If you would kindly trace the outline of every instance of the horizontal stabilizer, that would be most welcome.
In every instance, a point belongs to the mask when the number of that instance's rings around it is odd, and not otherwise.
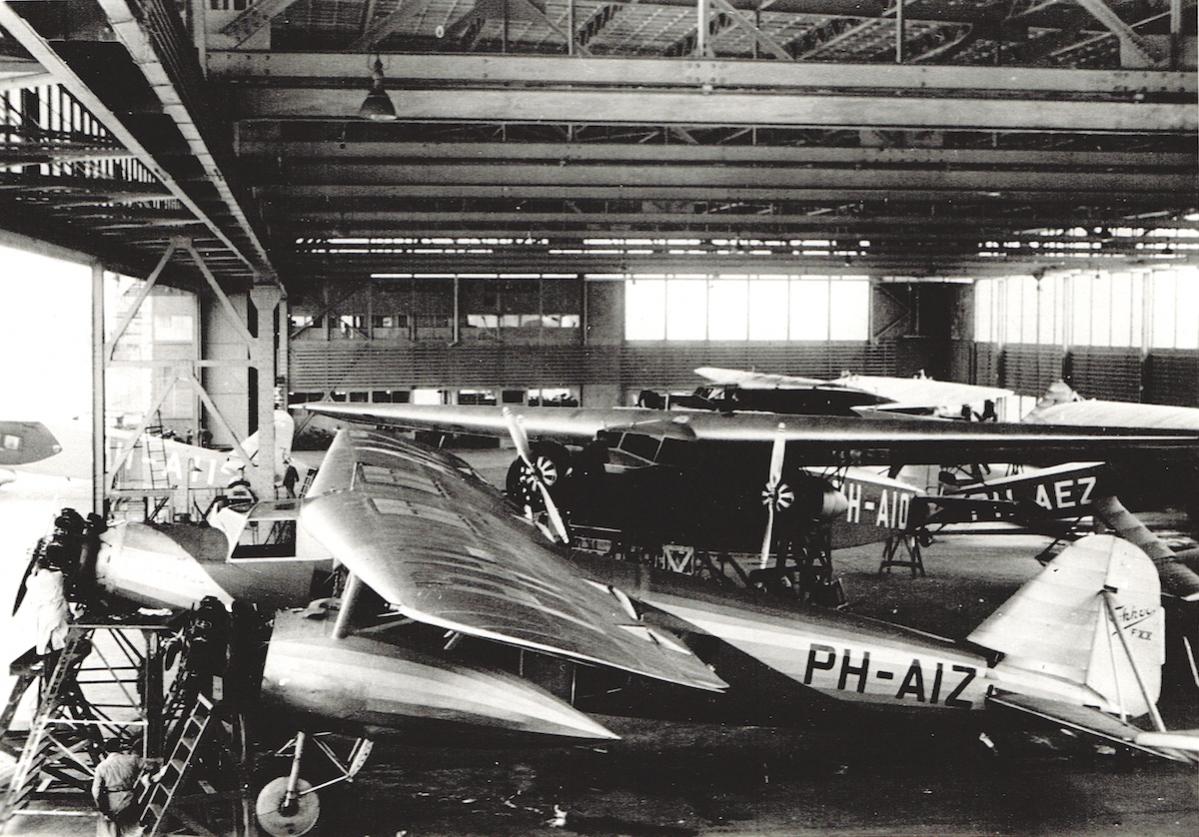
[[[1144,747],[1161,748],[1199,754],[1199,729],[1156,732],[1142,732],[1136,738],[1136,743]],[[1195,760],[1199,760],[1199,755],[1190,757]]]
[[[1159,539],[1115,497],[1102,497],[1095,501],[1095,514],[1116,531],[1121,538],[1137,546],[1149,556],[1157,567],[1164,592],[1187,601],[1199,601],[1199,575],[1180,560],[1170,548]]]
[[[988,708],[1007,710],[1101,741],[1118,746],[1135,749],[1156,756],[1176,761],[1189,761],[1183,755],[1161,749],[1156,745],[1145,743],[1145,737],[1151,734],[1096,709],[1074,705],[1060,701],[1008,693],[998,693],[986,699]]]

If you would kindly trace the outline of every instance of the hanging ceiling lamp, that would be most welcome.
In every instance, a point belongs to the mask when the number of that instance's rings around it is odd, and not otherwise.
[[[394,105],[384,87],[384,81],[383,66],[380,59],[377,55],[370,76],[370,89],[358,111],[359,117],[379,122],[395,121],[397,117]]]

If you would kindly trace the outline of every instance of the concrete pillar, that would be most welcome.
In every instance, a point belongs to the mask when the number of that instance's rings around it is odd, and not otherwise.
[[[92,512],[103,516],[106,491],[105,454],[106,443],[105,399],[104,314],[104,267],[97,262],[92,264],[91,306],[92,314],[91,352],[92,356]]]
[[[274,499],[277,479],[276,442],[274,419],[276,368],[275,342],[276,338],[275,311],[283,296],[277,285],[256,285],[251,288],[250,299],[256,311],[257,323],[256,338],[251,347],[251,364],[257,371],[257,421],[259,437],[259,451],[250,481],[252,489],[260,499]]]
[[[619,364],[619,354],[624,341],[624,283],[617,281],[584,281],[582,289],[584,318],[583,324],[583,340],[585,345],[594,349],[597,365]],[[580,387],[580,404],[584,407],[612,407],[623,403],[625,381],[614,384],[602,384],[588,383]]]
[[[249,380],[248,367],[241,365],[213,366],[204,368],[202,382],[205,390],[236,433],[245,438],[249,432]],[[246,362],[247,346],[241,334],[237,332],[212,294],[203,294],[200,307],[204,338],[202,357],[207,360],[222,360]],[[213,443],[217,445],[232,445],[234,441],[210,415],[204,426],[212,433]],[[248,306],[247,296],[243,294],[230,294],[230,303],[245,323]]]

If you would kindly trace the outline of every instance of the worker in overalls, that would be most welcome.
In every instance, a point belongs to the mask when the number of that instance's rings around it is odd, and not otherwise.
[[[96,837],[119,837],[136,834],[140,831],[137,808],[134,803],[137,797],[137,783],[144,765],[144,759],[132,752],[124,740],[115,736],[105,742],[105,756],[96,767],[92,787],[92,796],[100,815],[97,821]]]

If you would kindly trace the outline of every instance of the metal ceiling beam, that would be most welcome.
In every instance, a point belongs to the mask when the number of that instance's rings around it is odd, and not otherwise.
[[[459,89],[450,93],[442,89],[408,89],[393,95],[399,119],[534,123],[545,122],[711,125],[797,125],[828,128],[905,128],[957,130],[1062,131],[1106,133],[1189,132],[1199,127],[1194,103],[1164,104],[1096,101],[1020,100],[985,98],[903,98],[888,96],[739,93],[667,92],[628,89],[621,91],[523,89]],[[354,117],[358,103],[341,90],[325,88],[289,89],[234,87],[229,91],[239,120],[345,119]]]
[[[588,231],[595,236],[629,236],[633,226],[680,225],[698,228],[784,228],[817,230],[888,231],[911,226],[934,230],[948,227],[975,230],[977,235],[992,227],[1008,230],[1021,227],[1025,229],[1109,226],[1139,226],[1138,222],[1116,213],[1096,214],[1057,213],[1041,215],[1029,214],[1018,217],[971,214],[917,215],[770,214],[722,212],[585,212],[581,213],[496,211],[490,212],[413,211],[409,208],[344,210],[304,208],[291,204],[277,207],[276,224],[286,227],[293,224],[302,234],[315,235],[315,231],[303,233],[305,227],[327,226],[379,230],[375,235],[387,235],[386,229],[404,230],[399,235],[410,235],[410,225],[463,224],[463,230],[489,224],[521,231],[537,224],[555,225],[559,230],[575,226],[602,225]],[[1199,230],[1199,221],[1161,219],[1153,221],[1153,227],[1192,230]]]
[[[856,275],[897,271],[923,275],[1007,275],[1040,269],[1118,269],[1133,265],[1149,267],[1188,264],[1185,259],[1094,255],[1077,256],[1043,253],[986,256],[960,251],[924,252],[913,255],[843,256],[727,257],[716,260],[709,254],[696,255],[676,254],[658,257],[597,255],[583,259],[574,253],[557,256],[517,255],[456,255],[440,257],[416,257],[408,255],[384,255],[366,258],[335,254],[302,258],[305,273],[362,277],[374,272],[433,273],[555,272],[566,273],[704,272],[717,271],[766,274],[800,272],[806,267],[812,272]]]
[[[1122,46],[1130,51],[1137,57],[1139,65],[1149,67],[1160,66],[1168,61],[1169,56],[1160,52],[1131,26],[1125,23],[1113,9],[1103,0],[1076,0],[1077,3],[1116,36]]]
[[[219,240],[254,272],[255,281],[278,282],[270,257],[228,183],[201,130],[200,117],[183,98],[183,83],[172,71],[178,72],[178,65],[162,55],[159,44],[147,30],[154,21],[149,11],[143,7],[140,16],[135,16],[127,0],[97,0],[116,38],[127,50],[162,105],[162,112],[170,117],[204,174],[207,182],[219,196],[222,212],[230,216],[249,245],[250,252],[243,252],[211,217],[211,213],[200,211],[198,216]],[[170,20],[178,25],[176,17]],[[188,41],[186,47],[195,46]]]
[[[499,86],[521,84],[635,87],[748,88],[758,89],[883,90],[910,97],[935,95],[937,91],[1008,91],[1026,97],[1036,94],[1167,95],[1194,96],[1199,86],[1194,73],[1150,70],[1085,70],[1005,67],[814,63],[742,60],[610,57],[594,58],[535,55],[392,55],[383,55],[385,75],[390,83],[428,81]],[[340,81],[363,88],[373,53],[283,53],[213,50],[207,54],[209,75],[212,80],[290,87],[304,78],[330,85]],[[403,98],[397,87],[393,95]]]
[[[375,162],[362,165],[328,162],[318,166],[286,165],[273,171],[263,166],[247,166],[247,181],[257,186],[275,183],[343,185],[395,185],[440,184],[504,186],[508,185],[617,186],[623,185],[688,187],[701,182],[707,187],[837,188],[887,190],[953,190],[977,192],[1000,192],[1008,190],[1055,191],[1068,194],[1115,193],[1176,194],[1194,186],[1192,172],[1175,174],[1088,172],[1073,174],[1057,171],[963,171],[903,168],[821,168],[809,166],[729,166],[604,164],[564,165],[556,163],[441,163],[417,162],[410,164]]]
[[[329,200],[347,198],[380,197],[411,198],[549,198],[565,200],[591,199],[670,200],[729,202],[748,200],[849,203],[859,201],[885,201],[891,204],[936,201],[954,202],[969,199],[977,202],[992,198],[997,207],[1007,207],[1014,203],[1061,203],[1075,194],[1067,190],[1018,190],[965,192],[954,190],[906,188],[887,189],[803,188],[771,186],[755,188],[695,186],[617,186],[535,185],[383,184],[375,182],[356,185],[338,184],[316,185],[284,184],[256,187],[258,195],[269,198],[318,197]],[[1114,206],[1129,204],[1157,206],[1168,199],[1171,205],[1178,204],[1178,194],[1172,191],[1153,195],[1136,192],[1109,192],[1093,194],[1073,202],[1085,205]]]
[[[250,165],[259,166],[258,157],[291,161],[346,161],[461,160],[480,161],[539,160],[556,163],[615,161],[643,162],[795,165],[810,164],[1022,167],[1105,168],[1195,168],[1198,159],[1194,152],[1030,150],[989,149],[820,147],[816,146],[657,145],[620,143],[410,142],[287,141],[243,138],[238,145],[239,156],[250,159]]]
[[[292,6],[297,0],[258,0],[219,30],[239,45],[243,43],[262,29],[270,24],[271,20]]]
[[[407,21],[418,17],[428,9],[433,0],[399,0],[395,9],[385,16],[372,22],[368,20],[368,28],[345,49],[351,52],[375,48]]]
[[[148,149],[80,78],[28,22],[15,11],[10,0],[0,0],[0,26],[49,72],[53,74],[57,82],[73,96],[120,142],[136,156],[177,200],[185,206],[219,239],[233,252],[239,252],[214,220],[166,170]],[[254,267],[246,259],[247,266]]]

